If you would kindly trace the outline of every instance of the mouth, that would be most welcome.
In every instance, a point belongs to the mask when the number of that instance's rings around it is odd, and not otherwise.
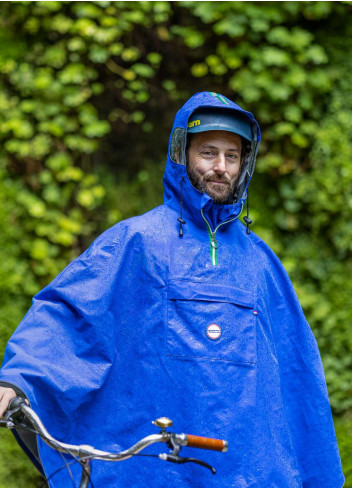
[[[224,185],[228,186],[228,183],[226,182],[217,181],[209,180],[208,183],[211,183],[217,185]]]

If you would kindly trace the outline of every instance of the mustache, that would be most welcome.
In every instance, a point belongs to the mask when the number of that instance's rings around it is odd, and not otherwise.
[[[220,177],[214,174],[215,175],[209,175],[204,177],[203,180],[203,181],[207,182],[211,182],[211,181],[220,183],[224,183],[230,186],[231,184],[231,180],[226,176],[225,175]]]

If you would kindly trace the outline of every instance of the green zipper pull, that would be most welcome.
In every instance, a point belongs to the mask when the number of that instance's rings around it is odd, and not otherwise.
[[[215,249],[216,249],[220,246],[219,245],[216,240],[216,232],[210,232],[211,236],[211,246]]]
[[[212,263],[215,267],[216,266],[218,262],[217,259],[217,249],[219,246],[218,242],[216,240],[216,231],[212,232],[213,231],[209,231],[210,236],[211,252],[211,257]]]

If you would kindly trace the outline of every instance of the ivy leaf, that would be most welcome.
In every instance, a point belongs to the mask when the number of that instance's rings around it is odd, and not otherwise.
[[[131,70],[133,71],[139,76],[146,78],[150,78],[154,76],[154,69],[149,65],[144,64],[140,63],[135,63],[137,64],[132,65]]]

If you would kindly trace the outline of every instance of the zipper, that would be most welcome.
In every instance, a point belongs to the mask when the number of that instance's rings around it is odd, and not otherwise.
[[[212,231],[211,227],[208,221],[205,217],[203,213],[203,210],[201,208],[201,214],[204,221],[207,227],[208,232],[210,241],[211,249],[210,247],[211,259],[212,263],[215,267],[218,263],[217,254],[217,250],[219,246],[219,245],[216,239],[216,234],[218,230],[221,226],[237,219],[238,215],[221,223],[216,227],[214,231]]]

